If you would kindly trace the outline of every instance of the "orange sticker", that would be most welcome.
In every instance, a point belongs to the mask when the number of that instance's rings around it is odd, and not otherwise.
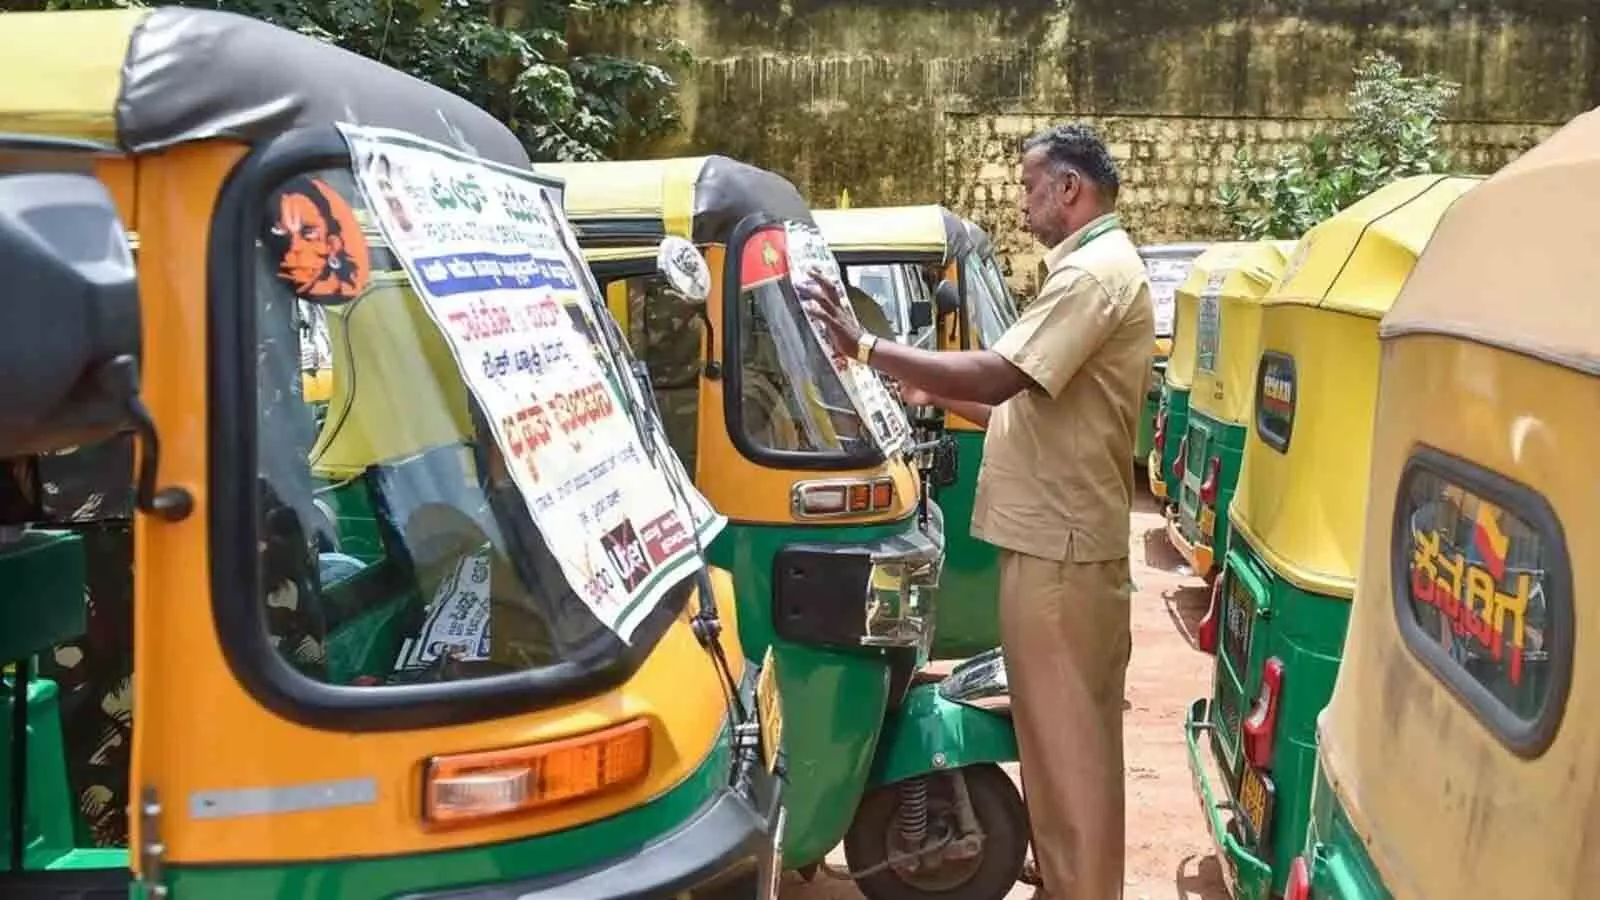
[[[370,250],[350,204],[326,182],[312,176],[301,176],[292,180],[270,198],[267,212],[271,222],[268,232],[268,245],[277,263],[276,276],[301,298],[310,301],[334,302],[354,299],[366,288],[370,274]]]

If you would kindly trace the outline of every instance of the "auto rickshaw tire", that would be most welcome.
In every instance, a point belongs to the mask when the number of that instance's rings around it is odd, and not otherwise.
[[[962,768],[973,811],[985,836],[980,859],[974,874],[949,890],[930,891],[905,881],[893,867],[884,867],[855,881],[867,900],[1001,900],[1015,888],[1023,869],[1030,836],[1027,814],[1021,795],[1009,776],[997,764],[981,763]],[[843,842],[849,871],[858,872],[881,865],[888,855],[888,835],[895,826],[900,806],[900,783],[877,786],[864,796]]]

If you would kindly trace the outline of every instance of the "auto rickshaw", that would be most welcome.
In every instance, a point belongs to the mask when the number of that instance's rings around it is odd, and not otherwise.
[[[937,324],[933,331],[934,350],[988,348],[1014,321],[988,275],[974,245],[968,222],[939,205],[815,211],[818,224],[845,272],[868,266],[894,266],[919,281],[929,271],[939,307]],[[933,653],[936,658],[965,658],[990,650],[1000,643],[998,612],[999,556],[997,548],[969,534],[978,474],[983,455],[984,428],[946,411],[937,429],[954,440],[955,477],[934,493],[943,512],[959,525],[947,531],[945,567],[941,577],[938,628],[934,636]]]
[[[1404,178],[1379,189],[1307,231],[1262,307],[1253,415],[1237,490],[1228,511],[1232,532],[1222,570],[1213,585],[1210,610],[1198,629],[1200,645],[1217,651],[1212,696],[1193,702],[1185,724],[1190,766],[1209,826],[1237,900],[1256,900],[1283,893],[1291,860],[1303,844],[1314,758],[1314,722],[1334,683],[1355,580],[1366,469],[1378,375],[1378,320],[1394,301],[1443,212],[1479,178],[1430,175]],[[1208,745],[1223,781],[1215,784],[1202,757]]]
[[[1198,576],[1209,579],[1228,545],[1227,514],[1237,480],[1254,401],[1254,374],[1258,353],[1262,298],[1282,273],[1293,248],[1293,242],[1267,241],[1225,245],[1235,250],[1209,267],[1198,284],[1194,274],[1186,284],[1196,290],[1180,300],[1191,299],[1193,342],[1181,352],[1192,353],[1192,388],[1184,392],[1187,409],[1180,431],[1174,433],[1170,411],[1165,422],[1158,422],[1158,444],[1162,449],[1180,433],[1174,453],[1167,528],[1168,538]]]
[[[1342,664],[1329,703],[1318,719],[1316,767],[1305,853],[1292,860],[1285,897],[1294,900],[1506,900],[1590,897],[1600,876],[1600,858],[1591,849],[1600,759],[1595,756],[1600,695],[1575,651],[1600,638],[1600,617],[1581,603],[1600,576],[1592,549],[1600,536],[1591,449],[1600,438],[1593,412],[1600,407],[1600,255],[1592,199],[1600,188],[1600,112],[1591,110],[1499,171],[1452,206],[1381,326],[1381,383],[1375,411],[1361,561]]]
[[[560,182],[532,176],[523,147],[502,124],[459,98],[380,64],[258,20],[214,11],[169,7],[0,16],[0,58],[27,75],[0,87],[0,268],[8,284],[0,357],[0,565],[0,659],[7,662],[0,742],[0,894],[36,898],[564,898],[774,896],[782,832],[782,722],[773,669],[746,662],[729,574],[711,569],[697,547],[721,524],[675,466],[605,314],[560,214]],[[300,302],[325,310],[332,342],[329,410],[320,426],[303,392]],[[490,380],[548,390],[558,412],[507,405]],[[96,509],[61,507],[56,487],[86,483],[118,521],[92,523]],[[348,521],[377,536],[364,550]],[[459,315],[443,298],[475,297]]]
[[[904,439],[883,440],[880,431],[905,433],[904,412],[883,390],[879,410],[843,382],[854,370],[823,347],[793,285],[812,266],[837,267],[799,191],[780,175],[722,156],[644,161],[564,164],[539,167],[564,179],[568,215],[613,312],[645,365],[668,420],[674,447],[704,495],[731,524],[710,546],[711,560],[730,569],[741,598],[742,643],[752,654],[772,649],[784,711],[788,773],[785,864],[810,875],[842,838],[850,871],[828,873],[853,879],[874,900],[928,896],[1003,897],[1020,873],[1028,841],[1025,814],[1015,787],[999,766],[1017,754],[998,656],[968,662],[941,681],[924,674],[938,597],[943,597],[944,523],[938,504],[928,503]],[[657,274],[655,245],[665,234],[692,241],[710,265],[710,303],[680,297]]]
[[[1155,346],[1151,367],[1151,374],[1140,415],[1134,454],[1135,465],[1144,465],[1154,444],[1156,421],[1159,413],[1164,375],[1172,351],[1175,313],[1175,291],[1183,284],[1196,260],[1209,244],[1203,243],[1171,243],[1140,246],[1138,251],[1145,264],[1155,316]]]
[[[1195,365],[1195,324],[1200,295],[1205,292],[1212,273],[1228,269],[1246,242],[1226,242],[1212,245],[1196,257],[1185,279],[1174,289],[1171,344],[1168,358],[1162,370],[1162,386],[1149,454],[1146,461],[1148,483],[1152,493],[1165,509],[1171,505],[1168,486],[1175,483],[1173,467],[1186,425]],[[1169,440],[1170,435],[1178,435],[1177,439]]]

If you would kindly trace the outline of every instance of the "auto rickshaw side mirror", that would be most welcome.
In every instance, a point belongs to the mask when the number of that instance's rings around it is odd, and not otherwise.
[[[705,303],[710,296],[711,272],[706,261],[692,242],[679,236],[667,236],[660,242],[656,262],[657,269],[675,289],[697,303]]]
[[[924,302],[913,302],[909,309],[910,328],[915,332],[933,325],[933,308],[931,304]]]
[[[141,441],[138,508],[169,519],[182,518],[192,507],[192,498],[181,488],[158,490],[155,483],[159,453],[154,425],[139,396],[140,314],[137,273],[125,228],[105,187],[92,176],[62,173],[28,173],[0,177],[0,273],[7,287],[0,298],[0,314],[6,325],[0,332],[0,458],[24,456],[95,442],[121,432],[134,431]]]

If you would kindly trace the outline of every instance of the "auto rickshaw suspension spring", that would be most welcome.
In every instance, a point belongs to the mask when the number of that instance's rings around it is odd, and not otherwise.
[[[900,801],[898,812],[898,824],[900,833],[906,847],[911,850],[919,849],[926,838],[928,826],[928,780],[926,776],[920,776],[903,781],[899,787]]]

